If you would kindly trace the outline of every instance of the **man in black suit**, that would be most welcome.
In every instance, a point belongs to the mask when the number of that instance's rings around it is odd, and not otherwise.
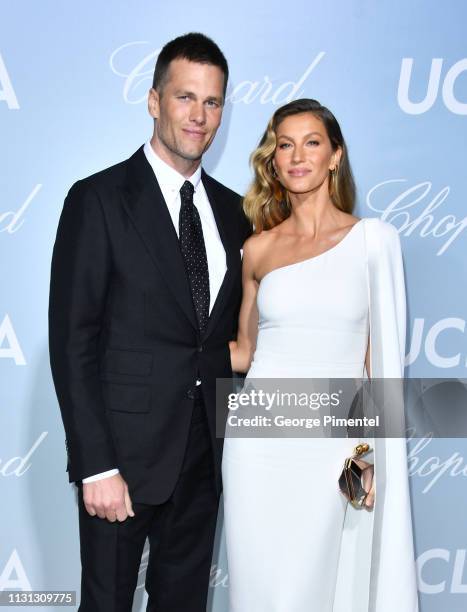
[[[251,230],[242,212],[240,197],[201,170],[201,158],[213,139],[220,124],[228,76],[228,65],[218,46],[204,35],[191,33],[169,42],[159,54],[147,105],[155,123],[152,139],[125,161],[74,184],[64,203],[53,253],[49,313],[50,352],[52,371],[66,433],[69,479],[78,485],[82,577],[80,610],[96,612],[130,611],[146,536],[151,544],[146,579],[148,610],[160,612],[205,612],[221,480],[220,475],[222,441],[215,437],[216,378],[232,376],[228,344],[235,329],[241,296],[241,246]]]

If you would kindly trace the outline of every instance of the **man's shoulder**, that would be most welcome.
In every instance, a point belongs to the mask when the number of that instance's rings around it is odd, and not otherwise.
[[[77,189],[92,190],[97,190],[97,191],[110,189],[122,186],[126,182],[130,168],[139,170],[145,157],[143,151],[143,146],[136,151],[130,157],[92,174],[75,182],[71,189],[73,191]]]
[[[239,194],[210,176],[203,170],[202,178],[204,186],[210,191],[212,190],[215,198],[222,202],[222,209],[228,217],[228,222],[238,229],[238,239],[241,245],[251,235],[252,231],[251,223],[246,216],[243,209],[243,197]]]
[[[233,190],[214,178],[210,175],[203,171],[202,180],[203,178],[203,183],[207,183],[211,187],[221,193],[225,197],[235,200],[239,202],[242,198],[242,196]]]
[[[77,181],[75,184],[85,189],[88,188],[99,189],[103,187],[117,186],[122,183],[126,175],[126,171],[129,159],[117,163],[111,166],[96,172],[88,176]]]

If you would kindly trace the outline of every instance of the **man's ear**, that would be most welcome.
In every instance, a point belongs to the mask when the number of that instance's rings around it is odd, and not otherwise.
[[[154,119],[158,119],[160,110],[160,98],[159,93],[155,88],[150,88],[148,96],[148,112]]]

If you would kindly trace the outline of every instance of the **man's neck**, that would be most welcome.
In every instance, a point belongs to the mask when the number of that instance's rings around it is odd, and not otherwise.
[[[196,171],[201,163],[201,159],[195,160],[189,160],[185,159],[180,156],[173,153],[159,142],[160,141],[153,135],[150,141],[151,146],[156,155],[169,166],[186,178],[190,178]]]

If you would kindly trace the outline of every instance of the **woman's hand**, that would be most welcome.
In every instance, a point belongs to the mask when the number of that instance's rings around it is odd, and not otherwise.
[[[252,352],[251,347],[241,345],[236,341],[230,341],[229,343],[231,366],[232,371],[238,373],[245,373],[248,371],[251,364],[252,356]]]
[[[374,505],[375,495],[375,479],[373,474],[372,479],[372,481],[370,490],[364,501],[364,506],[369,510],[373,509]]]

